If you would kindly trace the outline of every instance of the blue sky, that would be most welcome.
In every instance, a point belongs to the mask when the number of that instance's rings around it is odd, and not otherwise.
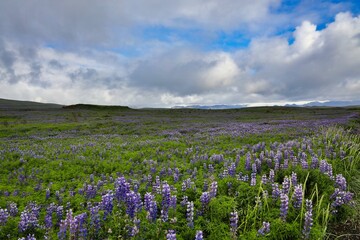
[[[51,1],[43,0],[5,0],[0,2],[0,97],[6,98],[70,104],[81,102],[100,104],[115,104],[142,107],[170,107],[176,105],[205,104],[243,104],[282,103],[333,100],[357,100],[360,93],[360,1],[293,0],[289,1],[273,0],[175,0],[171,1],[161,0],[76,0]]]

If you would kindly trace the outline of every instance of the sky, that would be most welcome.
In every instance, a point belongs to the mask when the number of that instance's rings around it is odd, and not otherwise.
[[[360,0],[288,0],[123,0],[0,0],[0,98],[69,104],[83,103],[113,105],[125,105],[133,107],[169,107],[182,105],[248,104],[259,105],[267,103],[286,103],[334,100],[339,101],[360,100]]]

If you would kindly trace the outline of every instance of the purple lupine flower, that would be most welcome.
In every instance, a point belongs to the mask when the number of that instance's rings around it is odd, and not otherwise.
[[[162,190],[162,204],[164,208],[169,208],[171,200],[171,190],[169,184],[166,182],[164,182]]]
[[[45,196],[46,200],[50,198],[50,190],[48,187],[46,190],[46,198]]]
[[[156,203],[155,199],[151,201],[150,200],[149,206],[147,218],[152,221],[155,221],[157,216],[157,201]]]
[[[15,217],[17,215],[18,211],[17,204],[13,202],[10,202],[8,206],[8,211],[10,215],[10,216]]]
[[[177,201],[177,196],[176,195],[172,195],[170,201],[170,207],[174,209],[176,209]]]
[[[250,186],[255,186],[256,184],[256,174],[254,171],[252,174],[251,172],[251,177]]]
[[[203,232],[201,230],[198,230],[196,231],[195,240],[203,240]]]
[[[274,183],[275,173],[276,172],[272,169],[270,169],[269,176],[269,181],[270,183]]]
[[[47,207],[46,211],[45,220],[44,219],[45,223],[45,227],[48,229],[51,229],[53,226],[52,219],[52,215],[53,213],[56,209],[56,205],[53,203],[52,203]]]
[[[186,220],[187,218],[188,226],[191,228],[195,227],[194,226],[193,217],[194,219],[194,204],[191,200],[191,202],[188,202],[187,205]]]
[[[29,229],[35,229],[39,227],[38,219],[39,215],[39,208],[36,204],[32,203],[30,203],[21,214],[20,219],[19,226],[18,224],[20,232],[24,232]]]
[[[263,174],[261,179],[261,183],[264,185],[266,185],[268,180],[266,174]]]
[[[259,235],[263,236],[268,233],[270,232],[270,223],[268,222],[263,222],[262,228],[259,229],[258,232]]]
[[[309,168],[308,164],[307,159],[302,159],[301,162],[302,169],[308,169]]]
[[[280,194],[280,191],[278,183],[273,183],[272,186],[272,197],[274,200],[279,198]]]
[[[292,172],[291,177],[291,184],[292,186],[296,186],[297,184],[297,174],[294,172]]]
[[[209,188],[208,183],[207,181],[204,181],[203,189],[201,190],[206,191],[208,191],[208,186]]]
[[[347,186],[347,183],[345,177],[344,178],[342,174],[337,174],[335,178],[335,187],[339,188],[340,190],[345,191]]]
[[[141,198],[140,193],[136,193],[133,191],[129,191],[131,192],[127,193],[126,204],[126,213],[131,217],[129,218],[133,218],[135,217],[135,213],[139,211],[141,208]]]
[[[76,216],[75,215],[75,220],[77,223],[78,227],[78,231],[79,235],[78,236],[83,239],[86,239],[87,235],[87,226],[86,228],[87,222],[87,213],[83,213]]]
[[[183,208],[187,203],[188,201],[188,196],[185,195],[180,203]]]
[[[290,183],[291,185],[290,180],[288,177],[285,177],[282,184],[282,193],[287,194],[289,193],[290,189]]]
[[[4,209],[0,208],[0,226],[2,226],[6,224],[9,217],[9,215],[7,209]]]
[[[257,173],[257,167],[256,163],[253,163],[252,166],[252,173]]]
[[[246,156],[245,167],[245,169],[249,171],[250,169],[251,171],[251,154],[249,151]]]
[[[158,176],[156,176],[155,182],[153,186],[153,192],[159,194],[161,194],[161,184],[160,177]]]
[[[149,211],[149,210],[151,206],[151,202],[154,201],[155,197],[155,196],[148,192],[147,192],[144,197],[144,202],[145,210],[148,211]]]
[[[88,185],[86,185],[85,190],[85,195],[87,199],[91,199],[96,197],[97,193],[97,188],[94,184],[94,186],[90,184]]]
[[[167,240],[176,240],[176,234],[175,230],[168,230],[166,237]]]
[[[300,208],[302,204],[303,192],[302,186],[303,185],[299,184],[295,186],[294,190],[293,199],[294,203],[293,204],[294,208]]]
[[[230,176],[234,177],[236,173],[236,167],[235,163],[232,163],[228,168],[228,172]]]
[[[319,162],[319,160],[317,156],[313,156],[311,159],[311,164],[310,165],[312,169],[314,169],[318,168]]]
[[[338,188],[335,188],[334,192],[330,197],[331,199],[335,199],[334,200],[331,205],[334,209],[335,208],[339,207],[345,204],[347,204],[351,202],[354,194],[350,192],[346,191],[342,191]],[[335,213],[338,211],[336,209],[332,211]]]
[[[306,199],[306,210],[305,214],[304,227],[303,232],[305,239],[307,239],[309,238],[311,229],[313,224],[312,211],[312,204],[311,200]]]
[[[286,221],[287,214],[288,212],[288,207],[289,199],[287,194],[281,193],[280,196],[281,205],[280,208],[280,216],[283,221]]]
[[[65,240],[67,235],[67,224],[65,220],[61,220],[60,223],[58,235],[59,240]]]
[[[210,173],[213,173],[214,172],[214,168],[212,164],[209,164],[208,167]]]
[[[132,226],[130,226],[129,231],[129,236],[132,237],[136,236],[139,232],[140,228],[140,221],[141,223],[140,219],[135,218],[133,222],[134,222],[134,225]]]
[[[116,179],[114,184],[115,190],[115,196],[118,202],[123,202],[126,200],[127,196],[127,195],[130,191],[130,185],[126,180],[125,178],[121,176]]]
[[[100,229],[100,216],[99,212],[100,208],[97,206],[95,206],[90,208],[90,225],[93,230],[95,234],[96,235],[97,235]]]
[[[113,209],[113,202],[114,196],[112,192],[110,190],[108,193],[102,196],[102,200],[101,204],[102,208],[104,211],[104,220],[106,220],[107,216],[111,214]]]
[[[236,233],[238,225],[238,212],[236,211],[230,213],[230,230],[233,236],[236,236]]]
[[[215,181],[213,181],[210,186],[210,192],[209,190],[210,198],[212,198],[216,197],[218,185],[219,184]]]
[[[64,210],[63,206],[58,206],[56,209],[57,223],[58,224],[60,224],[60,222],[63,217]]]
[[[202,209],[204,212],[207,207],[210,201],[210,196],[209,192],[203,192],[201,196],[200,195],[200,200],[202,204]]]

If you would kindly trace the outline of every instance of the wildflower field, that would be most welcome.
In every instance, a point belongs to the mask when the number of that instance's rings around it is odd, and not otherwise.
[[[267,107],[230,110],[154,109],[135,110],[125,107],[105,107],[84,105],[62,108],[26,109],[0,108],[0,239],[225,239],[359,239],[360,225],[359,201],[360,185],[360,108],[311,108]]]

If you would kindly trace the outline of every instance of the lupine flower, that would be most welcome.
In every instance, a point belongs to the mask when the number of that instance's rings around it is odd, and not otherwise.
[[[18,211],[18,209],[16,203],[12,202],[8,205],[8,208],[10,216],[15,217],[17,215]]]
[[[196,231],[195,240],[203,240],[203,232],[201,230],[198,230]]]
[[[87,226],[86,228],[87,222],[86,223],[87,218],[87,214],[85,213],[83,213],[76,216],[75,215],[75,220],[77,223],[78,227],[78,231],[79,235],[77,235],[81,238],[86,239],[87,235]]]
[[[245,167],[245,169],[249,171],[250,169],[251,171],[251,154],[248,152],[246,156]]]
[[[192,228],[194,227],[193,219],[194,217],[194,204],[192,201],[187,203],[187,212],[186,214],[188,225],[191,229]]]
[[[46,190],[46,200],[50,198],[50,190],[48,187]]]
[[[153,201],[150,201],[149,205],[148,214],[147,218],[152,221],[155,221],[157,216],[157,202],[155,200],[151,200]]]
[[[188,201],[188,196],[185,195],[180,203],[183,208],[187,203]]]
[[[274,199],[278,199],[280,195],[280,191],[279,188],[278,183],[273,183],[272,186],[272,198]]]
[[[130,185],[126,180],[124,177],[121,177],[117,178],[114,184],[115,190],[115,196],[118,202],[123,202],[126,200],[127,196],[127,195],[130,191]]]
[[[176,234],[175,230],[168,230],[166,237],[167,240],[176,240]]]
[[[302,169],[308,169],[309,168],[308,164],[307,159],[302,159],[301,162]]]
[[[228,172],[230,176],[234,177],[236,173],[236,168],[235,163],[232,163],[228,168]]]
[[[219,184],[215,181],[213,181],[210,186],[210,192],[209,190],[210,198],[212,198],[216,197],[218,185]]]
[[[112,192],[110,190],[108,193],[102,196],[102,201],[101,205],[103,210],[104,210],[104,220],[106,220],[107,216],[111,214],[113,209],[113,200],[114,196]]]
[[[305,239],[307,239],[309,238],[311,229],[313,224],[312,211],[312,204],[311,200],[306,199],[306,210],[305,214],[304,227],[303,232]]]
[[[264,185],[266,185],[268,180],[267,181],[267,177],[266,174],[263,174],[261,179],[261,183]]]
[[[251,177],[250,186],[255,186],[256,184],[256,173],[252,172],[254,173],[251,173]]]
[[[129,191],[131,192],[127,193],[126,204],[126,213],[131,217],[129,218],[134,218],[136,212],[138,212],[141,208],[141,198],[139,193],[135,193],[134,191]]]
[[[330,199],[334,199],[334,200],[331,205],[334,208],[336,208],[341,206],[345,204],[347,204],[351,202],[353,197],[353,193],[346,191],[341,191],[338,187],[337,189],[336,187],[334,192],[330,197]],[[336,213],[337,211],[336,209],[332,212]]]
[[[263,236],[268,233],[270,232],[270,223],[268,222],[263,222],[262,229],[261,227],[258,231],[258,234]]]
[[[39,208],[36,204],[30,203],[21,214],[20,219],[19,225],[19,230],[22,232],[24,232],[29,229],[34,229],[39,227],[38,219],[39,215]]]
[[[46,211],[45,220],[44,219],[45,223],[45,226],[47,229],[51,229],[53,225],[52,220],[52,215],[53,213],[56,209],[56,205],[53,203],[52,203],[47,207]]]
[[[90,208],[90,225],[93,230],[96,236],[100,229],[100,222],[99,207],[97,206],[95,206]]]
[[[134,237],[135,236],[139,233],[140,223],[140,219],[135,218],[134,221],[134,225],[129,228],[129,233],[130,237]]]
[[[312,169],[314,169],[318,168],[319,162],[319,158],[318,160],[317,156],[313,156],[311,159],[311,165],[310,165]]]
[[[230,229],[233,236],[236,236],[236,233],[238,225],[238,212],[236,211],[230,213]]]
[[[252,173],[257,173],[257,166],[254,162],[252,165]]]
[[[0,226],[3,225],[5,225],[6,224],[9,217],[9,215],[7,209],[4,209],[0,208]]]
[[[287,194],[289,193],[290,187],[290,179],[287,177],[285,177],[282,184],[282,193]]]
[[[59,224],[63,216],[64,211],[63,206],[58,206],[56,209],[57,223]]]
[[[144,202],[145,210],[148,211],[149,211],[151,206],[151,202],[154,201],[155,197],[155,196],[148,192],[147,192],[144,197]]]
[[[202,208],[204,212],[207,207],[210,201],[210,196],[209,192],[203,192],[200,198],[201,204],[202,202]]]
[[[270,169],[269,176],[269,182],[273,183],[274,182],[275,174],[274,170],[272,169]]]
[[[283,221],[287,220],[286,219],[286,218],[288,211],[288,205],[289,199],[287,194],[281,193],[280,196],[281,205],[280,208],[280,216]]]
[[[340,190],[345,191],[347,186],[347,183],[345,177],[344,178],[342,174],[337,174],[335,178],[335,187],[339,188]]]
[[[293,204],[294,208],[300,208],[302,204],[303,192],[302,186],[303,185],[299,184],[295,186],[294,190],[293,199],[294,203]]]
[[[163,185],[162,194],[162,202],[163,208],[167,208],[167,210],[170,206],[171,202],[171,192],[169,184],[166,181]]]

